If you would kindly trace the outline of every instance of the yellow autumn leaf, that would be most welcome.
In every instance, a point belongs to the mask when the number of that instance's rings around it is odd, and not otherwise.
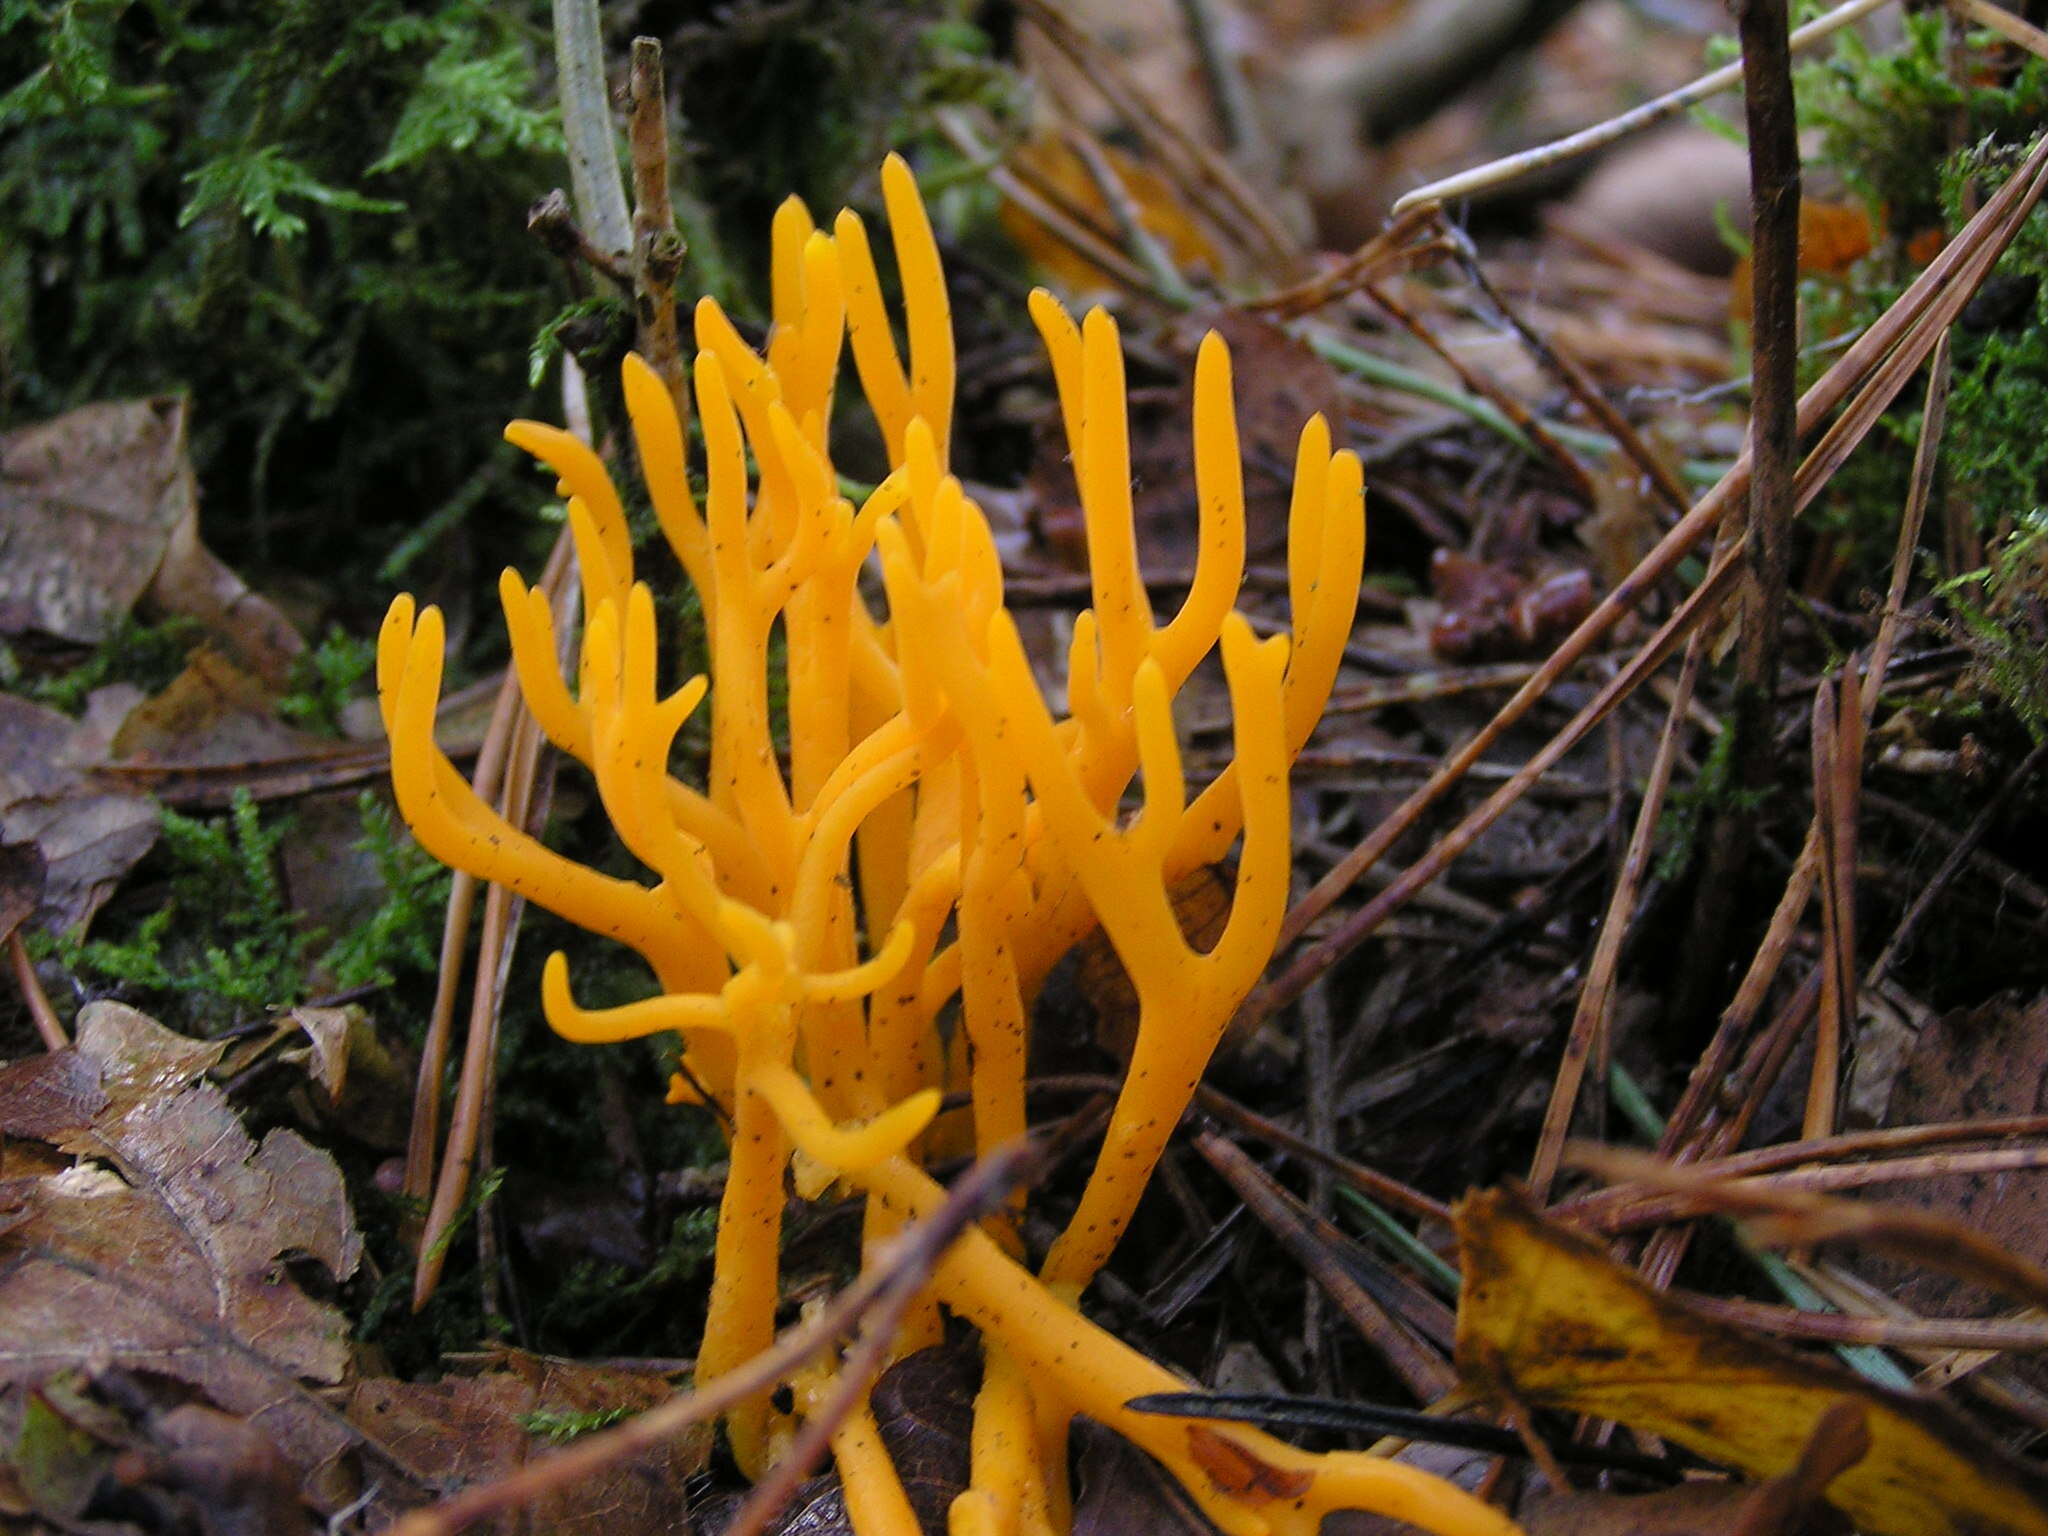
[[[1456,1209],[1464,1282],[1457,1320],[1457,1363],[1469,1387],[1496,1402],[1582,1413],[1651,1432],[1757,1479],[1779,1476],[1794,1464],[1825,1412],[1847,1397],[1865,1406],[1869,1453],[1833,1480],[1825,1497],[1871,1536],[1984,1536],[1993,1532],[2048,1536],[2048,1479],[2012,1458],[1938,1401],[1874,1387],[1845,1369],[1705,1319],[1612,1261],[1595,1244],[1541,1217],[1520,1195],[1488,1190],[1467,1196]]]

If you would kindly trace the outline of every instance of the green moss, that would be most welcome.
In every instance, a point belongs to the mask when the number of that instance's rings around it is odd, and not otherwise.
[[[2048,740],[2048,613],[2044,613],[2044,595],[2048,595],[2048,512],[2036,507],[1996,546],[1990,566],[1952,579],[1941,590],[1951,606],[1953,633],[1972,653],[1974,684],[2006,706],[2037,744]]]
[[[2048,64],[2032,59],[1999,72],[1992,65],[2015,52],[1975,33],[1953,70],[1941,14],[1907,15],[1900,43],[1880,52],[1847,33],[1831,58],[1799,72],[1801,120],[1819,137],[1818,159],[1863,200],[1882,238],[1847,274],[1809,277],[1802,293],[1812,335],[1843,335],[1864,328],[1894,302],[1917,273],[1905,250],[1914,237],[1938,228],[1952,235],[2012,171],[2048,109]],[[2048,229],[2038,211],[2015,240],[1954,331],[1953,370],[1943,461],[1949,481],[1964,487],[1980,533],[2035,505],[2048,481],[2048,440],[2039,429],[2048,397]],[[1919,420],[1917,384],[1879,425],[1872,441],[1836,475],[1822,497],[1815,522],[1847,542],[1851,581],[1880,589],[1893,546]],[[1831,350],[1808,359],[1809,381],[1834,359]]]
[[[194,462],[207,492],[208,536],[232,564],[274,560],[337,577],[367,572],[390,534],[450,497],[527,393],[521,342],[557,304],[554,263],[520,232],[527,201],[560,178],[545,68],[546,4],[303,0],[225,9],[191,0],[0,0],[0,80],[19,82],[0,96],[0,423],[46,416],[93,399],[180,389],[192,395]]]
[[[0,684],[69,715],[79,714],[92,691],[117,683],[130,683],[153,695],[168,686],[181,672],[204,637],[204,628],[195,620],[177,616],[152,625],[125,614],[103,642],[59,672],[37,675],[4,642],[0,642]]]
[[[242,791],[225,816],[195,817],[164,810],[160,845],[136,877],[149,910],[137,918],[133,908],[119,903],[101,918],[102,937],[49,941],[48,949],[90,992],[112,992],[194,1030],[206,1033],[303,1000],[321,986],[344,990],[389,982],[399,972],[432,973],[448,874],[398,831],[394,820],[374,795],[365,793],[358,802],[365,830],[359,849],[370,855],[384,880],[385,896],[368,919],[332,945],[300,923],[289,907],[277,871],[277,850],[292,829],[289,817],[265,817],[252,797]]]

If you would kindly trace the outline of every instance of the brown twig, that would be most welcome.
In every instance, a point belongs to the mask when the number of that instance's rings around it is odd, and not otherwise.
[[[1358,286],[1368,297],[1452,370],[1467,391],[1489,401],[1556,465],[1587,505],[1592,505],[1597,496],[1591,475],[1577,456],[1559,442],[1518,396],[1485,373],[1471,368],[1412,312],[1392,297],[1378,281],[1366,280]]]
[[[1456,1386],[1457,1377],[1448,1364],[1418,1340],[1353,1278],[1334,1254],[1327,1224],[1281,1187],[1240,1148],[1214,1131],[1203,1131],[1194,1138],[1195,1148],[1307,1272],[1420,1403],[1436,1402]]]
[[[473,876],[457,871],[452,878],[440,946],[436,988],[417,1076],[402,1185],[403,1195],[424,1206],[436,1188],[443,1082],[452,1043],[454,1015],[460,992],[467,942],[480,884]],[[524,713],[516,677],[508,668],[502,680],[471,778],[479,798],[496,803],[503,782],[515,724]],[[573,546],[568,529],[562,529],[550,554],[541,578],[541,587],[556,597],[565,589],[573,564]]]
[[[1768,1190],[1835,1191],[1953,1176],[1983,1176],[2038,1171],[2048,1166],[2048,1147],[2038,1144],[1943,1152],[1789,1170],[1737,1178],[1724,1172],[1735,1158],[1720,1158],[1683,1165],[1691,1172],[1726,1181],[1727,1186]],[[1593,1229],[1613,1233],[1691,1219],[1717,1208],[1699,1197],[1684,1193],[1650,1194],[1623,1189],[1625,1198],[1605,1207],[1596,1203],[1600,1196],[1590,1196],[1559,1213]]]
[[[1174,308],[1172,300],[1156,288],[1149,275],[1085,217],[1067,209],[1051,187],[1041,184],[1021,161],[1014,167],[1003,164],[981,138],[962,109],[944,107],[933,115],[936,124],[968,160],[988,165],[988,183],[1067,246],[1073,252],[1127,290]]]
[[[1951,1349],[2048,1352],[2048,1318],[1939,1319],[1917,1320],[1861,1317],[1832,1312],[1812,1312],[1741,1299],[1675,1291],[1691,1310],[1731,1325],[1777,1335],[1836,1344],[1873,1346],[1894,1349]]]
[[[70,1043],[63,1026],[37,976],[18,927],[8,933],[5,941],[10,969],[20,995],[34,1025],[47,1050],[54,1052],[66,1049]]]
[[[580,261],[623,293],[632,292],[634,284],[632,266],[625,256],[606,251],[597,245],[574,219],[567,195],[560,189],[554,189],[531,205],[527,217],[527,229],[547,250],[566,261]]]
[[[1453,226],[1447,228],[1446,240],[1461,269],[1513,329],[1537,361],[1549,369],[1598,424],[1612,436],[1673,514],[1683,516],[1690,503],[1685,486],[1671,467],[1651,451],[1634,426],[1607,397],[1581,365],[1551,338],[1545,336],[1519,314],[1487,275],[1468,234]]]
[[[1608,1146],[1579,1146],[1570,1153],[1570,1161],[1604,1176],[1622,1178],[1697,1199],[1704,1208],[1742,1220],[1752,1240],[1769,1247],[1806,1246],[1829,1242],[1848,1242],[1918,1263],[1992,1289],[2034,1306],[2048,1306],[2048,1271],[1953,1219],[1915,1208],[1846,1199],[1747,1180],[1727,1181],[1641,1153]]]
[[[687,410],[685,367],[677,329],[676,282],[687,247],[676,225],[670,190],[666,98],[662,45],[656,37],[640,36],[633,38],[629,79],[629,137],[633,195],[632,284],[636,307],[637,349],[663,381],[680,413]]]
[[[1773,702],[1789,568],[1799,429],[1796,374],[1798,347],[1797,283],[1800,166],[1790,65],[1786,0],[1734,0],[1742,50],[1752,218],[1752,373],[1748,448],[1752,468],[1745,514],[1745,566],[1736,675],[1728,718],[1733,736],[1727,744],[1731,789],[1713,817],[1693,908],[1697,918],[1680,961],[1670,1012],[1681,1022],[1705,1015],[1720,997],[1728,945],[1758,828],[1758,808],[1775,777]]]

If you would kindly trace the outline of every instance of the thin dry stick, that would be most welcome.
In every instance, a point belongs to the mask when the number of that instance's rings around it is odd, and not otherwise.
[[[1311,1276],[1420,1404],[1436,1402],[1456,1387],[1456,1376],[1446,1361],[1423,1345],[1346,1271],[1326,1239],[1316,1231],[1316,1219],[1235,1144],[1211,1130],[1196,1135],[1193,1146]]]
[[[2041,196],[2048,167],[2048,136],[2036,141],[2025,164],[1799,402],[1802,431],[1827,416],[1860,384],[1863,390],[1802,467],[1800,501],[1808,500],[1905,383]],[[1695,547],[1747,485],[1750,458],[1746,452],[1546,659],[1539,671],[1477,732],[1289,911],[1280,943],[1292,942],[1415,824],[1546,691]],[[1428,856],[1289,965],[1279,977],[1257,989],[1241,1010],[1240,1027],[1251,1027],[1298,996],[1307,984],[1363,941],[1412,891],[1444,866]],[[1651,670],[1631,664],[1554,739],[1545,769],[1612,706],[1611,690],[1627,693]],[[1499,794],[1469,816],[1451,836],[1464,836],[1452,856],[1516,798]],[[1681,609],[1688,626],[1704,616],[1691,610],[1705,595],[1717,604],[1721,593],[1706,590],[1735,568],[1719,561]],[[1660,663],[1679,634],[1669,622],[1638,654]]]
[[[459,1218],[475,1172],[495,1067],[498,1033],[510,964],[524,903],[505,887],[493,884],[486,891],[476,974],[462,1068],[439,1176],[423,1230],[413,1289],[413,1307],[416,1312],[431,1298],[443,1269],[454,1224]],[[527,827],[534,801],[538,761],[544,742],[532,715],[522,709],[514,725],[504,792],[497,809],[514,827]],[[558,622],[557,635],[567,634],[574,626]],[[557,594],[558,610],[565,599]]]
[[[498,1028],[524,903],[500,886],[486,891],[469,1029],[444,1158],[422,1233],[413,1302],[416,1312],[431,1297],[445,1262],[448,1235],[468,1195],[493,1104]],[[543,774],[541,763],[545,741],[536,721],[519,698],[515,703],[501,786],[494,800],[499,813],[514,825],[537,832],[552,781],[552,761]],[[541,584],[549,599],[560,667],[573,671],[580,592],[574,551],[565,531],[557,538],[558,567],[552,557]],[[564,359],[562,380],[564,420],[587,443],[592,435],[582,374],[572,359]],[[482,1275],[487,1295],[496,1278],[487,1265]],[[480,1229],[480,1246],[488,1247],[488,1229]]]
[[[684,361],[678,335],[675,288],[686,246],[676,227],[670,189],[665,79],[662,46],[657,38],[642,36],[633,38],[629,79],[629,140],[633,188],[633,264],[638,350],[662,380],[680,412],[687,409]]]
[[[1601,929],[1568,1036],[1528,1181],[1532,1198],[1540,1204],[1548,1201],[1582,1085],[1586,1066],[1611,1028],[1620,956],[1650,859],[1697,675],[1706,649],[1704,629],[1689,639],[1671,703],[1648,776],[1622,868],[1602,919]]]
[[[1705,1015],[1722,994],[1723,960],[1758,831],[1758,807],[1776,776],[1773,719],[1781,627],[1790,567],[1790,532],[1798,454],[1797,364],[1800,165],[1787,36],[1787,0],[1735,0],[1743,58],[1752,224],[1752,375],[1748,444],[1752,465],[1745,519],[1745,566],[1736,675],[1728,718],[1730,777],[1739,793],[1725,799],[1714,815],[1694,901],[1695,925],[1680,959],[1670,1012],[1682,1024]]]
[[[1825,680],[1817,687],[1812,719],[1815,806],[1814,821],[1820,832],[1819,881],[1822,899],[1822,988],[1803,1134],[1809,1140],[1832,1134],[1836,1126],[1842,1048],[1853,1032],[1856,1009],[1855,929],[1854,914],[1856,830],[1863,750],[1862,715],[1857,680],[1852,669],[1845,669],[1838,680]]]
[[[1377,281],[1363,281],[1360,289],[1451,369],[1468,392],[1488,400],[1553,461],[1589,506],[1598,497],[1592,477],[1583,463],[1555,437],[1515,394],[1487,374],[1472,368]]]
[[[1870,728],[1904,616],[1906,594],[1938,462],[1951,381],[1951,334],[1944,329],[1929,360],[1926,393],[1906,500],[1902,513],[1886,599],[1865,677],[1861,705],[1865,734]]]
[[[1676,90],[1574,134],[1415,189],[1401,197],[1393,207],[1396,215],[1421,205],[1444,203],[1499,186],[1583,155],[1677,115],[1743,82],[1743,61],[1738,59]],[[1794,31],[1788,40],[1790,52],[1798,52],[1878,9],[1889,0],[1851,0]]]
[[[1754,1242],[1771,1248],[1847,1242],[1922,1264],[2036,1306],[2048,1306],[2048,1270],[1951,1218],[1914,1207],[1844,1198],[1786,1187],[1780,1182],[1715,1180],[1693,1169],[1625,1148],[1576,1144],[1568,1160],[1603,1176],[1622,1178],[1696,1198],[1705,1209],[1740,1220]]]
[[[1386,226],[1334,267],[1301,282],[1241,303],[1239,308],[1279,319],[1300,318],[1350,295],[1367,280],[1410,269],[1416,261],[1442,252],[1437,210],[1432,207],[1419,207],[1391,217]],[[1430,238],[1418,245],[1415,238],[1426,231]]]
[[[1820,864],[1818,821],[1809,825],[1808,834],[1769,928],[1734,999],[1724,1010],[1713,1040],[1694,1068],[1680,1102],[1670,1118],[1660,1149],[1666,1156],[1686,1156],[1704,1108],[1720,1091],[1721,1077],[1757,1015],[1806,906]],[[1930,360],[1928,390],[1911,482],[1897,540],[1886,605],[1864,681],[1861,707],[1865,732],[1872,723],[1903,616],[1904,597],[1931,487],[1949,386],[1949,331],[1943,326]]]
[[[70,1043],[63,1026],[35,971],[17,926],[8,933],[6,941],[9,964],[15,982],[33,1023],[47,1050],[54,1052],[66,1049]]]
[[[1827,1192],[1953,1176],[1983,1177],[2048,1168],[2048,1146],[2032,1145],[1934,1153],[1861,1162],[1797,1168],[1772,1174],[1732,1177],[1720,1172],[1733,1159],[1723,1158],[1685,1164],[1686,1169],[1727,1181],[1727,1186],[1763,1191],[1773,1190]],[[1719,1208],[1694,1194],[1647,1194],[1628,1189],[1625,1201],[1609,1208],[1589,1208],[1590,1202],[1577,1203],[1566,1212],[1576,1225],[1610,1234],[1694,1218]]]
[[[1433,216],[1445,230],[1445,237],[1462,270],[1518,335],[1531,354],[1550,371],[1609,434],[1674,514],[1682,516],[1690,505],[1687,489],[1669,464],[1651,451],[1633,424],[1614,406],[1601,388],[1570,354],[1524,319],[1487,276],[1473,244],[1464,230],[1445,225],[1439,211]]]
[[[459,870],[452,877],[440,948],[436,989],[416,1083],[401,1192],[410,1200],[426,1205],[436,1185],[441,1098],[463,973],[465,950],[481,881]],[[524,709],[516,678],[508,667],[500,687],[474,769],[473,781],[478,797],[494,803],[501,787],[514,725]],[[567,527],[560,532],[543,571],[540,584],[552,597],[561,591],[572,567],[573,543]]]
[[[1886,1157],[1920,1148],[1958,1142],[2048,1137],[2048,1114],[1893,1127],[1776,1144],[1721,1157],[1690,1162],[1692,1169],[1724,1178],[1762,1174],[1790,1168],[1832,1165],[1838,1161],[1863,1157]],[[1616,1185],[1561,1201],[1550,1208],[1551,1214],[1574,1224],[1599,1228],[1608,1218],[1607,1214],[1641,1195],[1625,1185]]]
[[[850,1332],[864,1317],[893,1315],[924,1286],[937,1259],[965,1228],[1002,1208],[1011,1191],[1034,1176],[1046,1152],[1040,1143],[1026,1141],[995,1150],[974,1164],[951,1188],[944,1203],[929,1218],[912,1224],[894,1240],[887,1261],[867,1269],[814,1319],[784,1334],[772,1347],[703,1388],[678,1395],[624,1423],[581,1439],[562,1451],[533,1460],[512,1475],[409,1514],[392,1527],[391,1536],[446,1536],[499,1512],[527,1508],[545,1495],[664,1443],[689,1426],[720,1415],[735,1404],[782,1381],[811,1358]]]
[[[1733,1111],[1702,1129],[1692,1150],[1697,1157],[1720,1154],[1740,1143],[1798,1040],[1810,1023],[1820,1001],[1818,971],[1808,973],[1768,1027],[1749,1045],[1742,1062],[1725,1084],[1727,1098],[1734,1101]],[[1654,1235],[1637,1266],[1648,1284],[1661,1289],[1669,1286],[1691,1242],[1694,1229],[1689,1226],[1667,1227]]]

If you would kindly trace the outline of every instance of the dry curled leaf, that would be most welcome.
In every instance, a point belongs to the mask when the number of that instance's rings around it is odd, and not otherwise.
[[[1499,1403],[1588,1414],[1659,1435],[1758,1479],[1789,1473],[1826,1416],[1846,1400],[1862,1408],[1869,1453],[1832,1480],[1825,1497],[1873,1536],[1987,1536],[1994,1532],[2048,1536],[2048,1481],[1935,1400],[1879,1389],[1844,1369],[1703,1318],[1609,1259],[1595,1244],[1547,1220],[1514,1193],[1489,1191],[1469,1195],[1456,1210],[1464,1285],[1458,1313],[1457,1363],[1470,1388]]]
[[[59,1109],[45,1128],[68,1153],[88,1159],[59,1173],[8,1181],[4,1202],[17,1218],[0,1236],[0,1381],[34,1381],[66,1367],[119,1365],[191,1382],[222,1409],[246,1416],[296,1463],[309,1468],[323,1465],[355,1437],[302,1383],[338,1383],[349,1363],[349,1326],[339,1310],[302,1292],[287,1270],[290,1259],[315,1258],[338,1280],[354,1273],[362,1247],[334,1161],[288,1129],[273,1130],[259,1144],[245,1132],[223,1094],[203,1078],[220,1047],[178,1036],[134,1009],[101,1001],[81,1011],[67,1097],[82,1107],[93,1099],[83,1068],[96,1075],[101,1103],[82,1129],[62,1125],[80,1111]]]
[[[305,643],[282,614],[207,550],[198,533],[198,491],[186,451],[187,402],[181,397],[161,396],[141,400],[95,403],[41,424],[0,435],[0,632],[40,631],[84,645],[104,641],[120,618],[144,600],[155,612],[194,616],[267,681],[281,685]]]
[[[83,926],[156,840],[159,820],[156,806],[144,793],[97,784],[88,772],[96,755],[88,738],[93,728],[16,696],[0,694],[0,843],[33,845],[44,865],[34,920],[47,931],[59,932]]]

